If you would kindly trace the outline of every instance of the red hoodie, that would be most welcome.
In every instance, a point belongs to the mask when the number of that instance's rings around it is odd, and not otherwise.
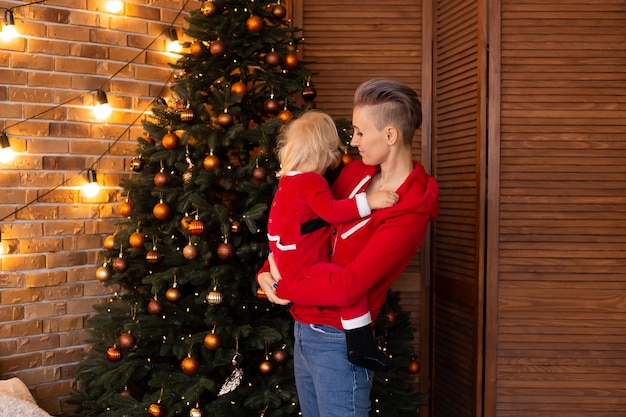
[[[350,306],[367,292],[372,320],[376,318],[385,300],[387,292],[393,282],[405,268],[421,245],[429,223],[437,218],[439,207],[438,200],[439,190],[435,179],[427,174],[421,164],[414,162],[414,169],[396,192],[400,195],[399,203],[389,208],[373,211],[370,217],[331,225],[332,263],[318,263],[303,270],[297,279],[280,281],[277,290],[277,295],[292,302],[291,313],[296,320],[306,323],[330,325],[342,329],[339,308]],[[333,193],[337,199],[347,198],[364,191],[380,167],[364,165],[359,159],[345,166],[333,187]]]

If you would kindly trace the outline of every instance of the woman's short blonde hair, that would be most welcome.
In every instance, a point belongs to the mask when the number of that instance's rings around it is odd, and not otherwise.
[[[278,157],[281,164],[281,169],[278,174],[282,175],[290,171],[325,171],[329,166],[338,164],[341,154],[342,144],[337,131],[336,125],[330,115],[318,110],[310,110],[288,124],[280,134],[278,138]]]

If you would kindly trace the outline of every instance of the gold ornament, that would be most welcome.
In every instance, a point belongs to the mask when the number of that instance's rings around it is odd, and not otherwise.
[[[240,81],[233,83],[231,87],[231,92],[234,94],[239,94],[243,95],[247,94],[248,88],[247,90],[247,85],[243,81]]]
[[[115,236],[113,235],[108,235],[104,240],[104,241],[103,245],[106,250],[113,250],[115,247]]]
[[[174,303],[178,303],[182,297],[182,294],[178,288],[176,283],[174,283],[172,287],[168,288],[168,289],[165,294],[166,299],[171,302]]]
[[[105,282],[109,279],[111,278],[112,274],[111,270],[109,268],[107,263],[106,263],[96,269],[95,277],[101,282]]]
[[[183,249],[183,255],[186,259],[190,260],[196,258],[197,254],[198,256],[198,251],[197,246],[191,243],[188,243]]]
[[[198,371],[199,365],[199,364],[198,360],[194,358],[189,354],[186,358],[184,358],[181,364],[181,368],[184,373],[188,375],[194,374]]]
[[[197,407],[195,407],[190,410],[190,417],[202,417],[202,410]]]
[[[153,213],[154,217],[160,220],[164,220],[168,218],[170,214],[170,208],[167,204],[162,201],[164,200],[160,200],[160,202],[155,205],[153,209]]]
[[[136,248],[141,248],[144,246],[145,242],[145,237],[143,233],[138,230],[137,230],[130,235],[129,239],[129,243],[131,247]]]
[[[286,54],[283,60],[283,66],[287,69],[295,69],[298,65],[299,61],[297,55],[294,53],[290,53]]]
[[[127,217],[132,211],[133,210],[133,206],[127,198],[124,202],[123,200],[118,207],[118,211],[121,216],[123,217]]]
[[[213,1],[204,1],[201,6],[201,13],[206,16],[210,16],[211,15],[216,11],[216,7]]]
[[[222,303],[223,299],[223,295],[219,292],[217,291],[217,287],[214,287],[213,290],[208,293],[206,297],[206,301],[211,305],[218,305]]]
[[[163,414],[163,412],[160,404],[156,403],[152,403],[148,408],[148,414],[153,417],[161,417]]]
[[[201,235],[204,231],[204,224],[201,220],[197,219],[195,219],[189,224],[188,229],[191,234],[197,236],[197,235]]]
[[[208,154],[203,160],[203,165],[204,169],[209,170],[215,169],[215,168],[219,167],[220,163],[220,161],[218,157],[212,154]]]
[[[212,350],[213,351],[218,349],[221,345],[221,339],[218,335],[214,333],[214,329],[212,332],[207,334],[204,338],[203,341],[204,345],[208,350]]]
[[[256,33],[260,32],[263,28],[263,20],[261,17],[253,15],[254,16],[251,16],[247,19],[246,24],[247,29],[251,32]]]
[[[180,114],[181,120],[184,121],[192,121],[194,118],[194,114],[192,110],[188,107],[187,106]]]
[[[122,353],[115,345],[107,349],[106,355],[108,360],[112,362],[115,362],[120,360],[122,356]]]
[[[163,136],[162,140],[162,144],[165,149],[170,149],[168,150],[174,149],[179,146],[180,139],[176,134],[172,132],[168,132]]]

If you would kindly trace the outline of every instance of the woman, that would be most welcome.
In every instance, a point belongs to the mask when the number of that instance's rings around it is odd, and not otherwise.
[[[358,148],[361,159],[353,161],[344,168],[332,188],[335,198],[347,198],[359,192],[373,193],[382,190],[393,190],[399,195],[399,202],[391,207],[375,211],[368,218],[331,225],[331,263],[318,263],[301,271],[298,278],[282,281],[276,272],[260,272],[257,279],[270,301],[279,304],[292,303],[291,312],[295,320],[294,368],[297,388],[303,417],[367,417],[370,406],[369,397],[373,375],[371,370],[355,365],[348,360],[344,333],[341,329],[340,308],[354,304],[360,297],[367,295],[373,322],[379,313],[391,284],[405,268],[423,241],[429,224],[438,214],[438,187],[436,181],[426,173],[422,165],[412,159],[411,140],[422,120],[421,107],[417,94],[406,85],[386,78],[377,78],[361,84],[355,92],[353,115],[353,134],[351,145]]]

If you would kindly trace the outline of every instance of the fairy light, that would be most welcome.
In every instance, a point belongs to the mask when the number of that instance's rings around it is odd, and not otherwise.
[[[4,41],[9,42],[16,38],[18,34],[15,24],[14,14],[12,10],[8,9],[5,13],[5,23],[0,34],[0,38]]]
[[[98,121],[106,121],[111,114],[112,110],[109,104],[108,105],[108,100],[105,92],[99,89],[96,94],[96,103],[94,107],[94,115]]]
[[[88,182],[84,185],[83,190],[85,196],[91,198],[96,196],[99,192],[100,188],[97,182],[97,177],[95,169],[87,169],[87,178]]]

